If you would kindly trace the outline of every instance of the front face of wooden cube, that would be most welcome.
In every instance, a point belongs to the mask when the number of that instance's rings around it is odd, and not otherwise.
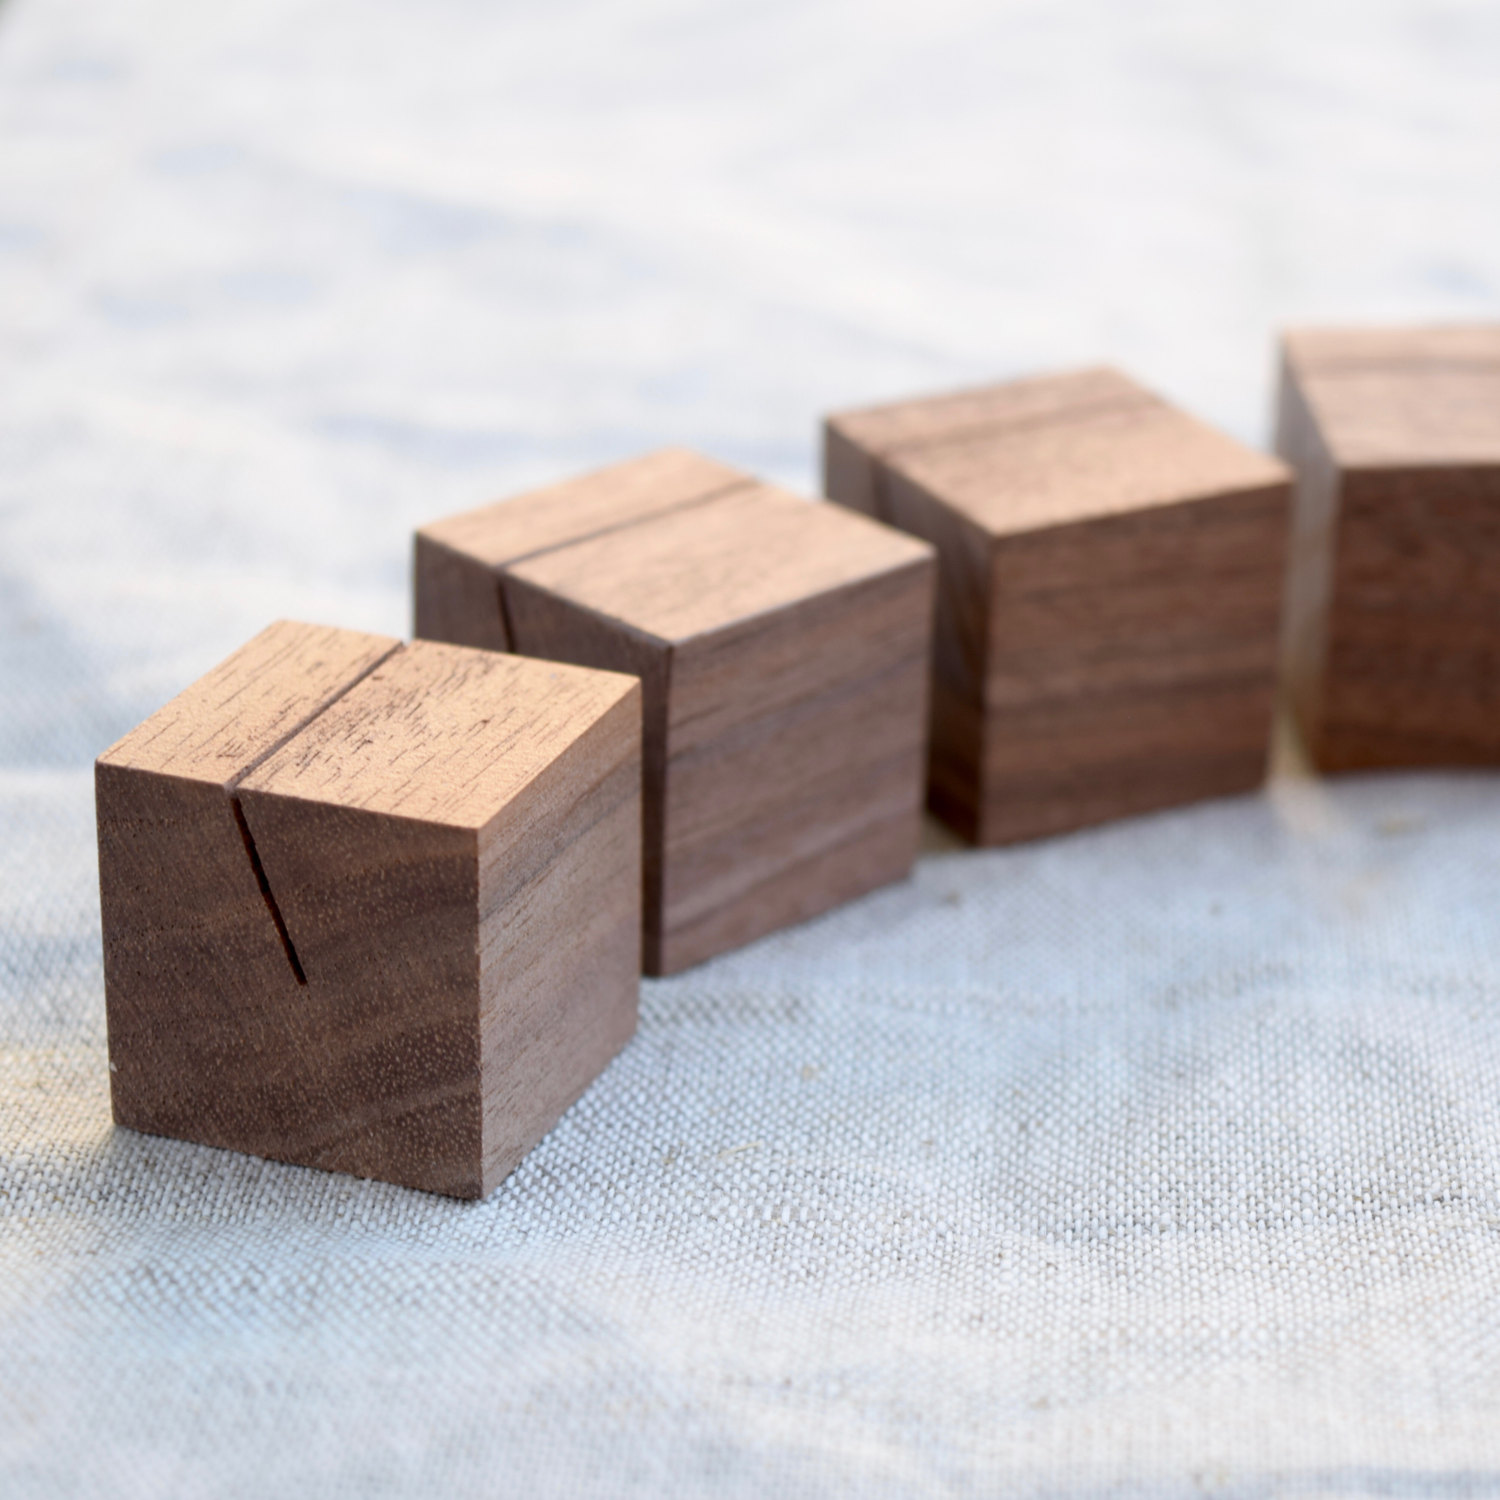
[[[1313,743],[1317,765],[1330,772],[1391,767],[1490,765],[1500,762],[1500,469],[1499,465],[1353,470],[1342,476],[1332,564],[1322,692]]]
[[[380,642],[373,671],[363,661],[338,688],[310,696],[266,734],[234,711],[244,694],[279,678],[281,697],[295,697],[312,628],[275,627],[103,757],[97,775],[112,1080],[117,1121],[138,1129],[459,1196],[482,1194],[511,1168],[627,1037],[633,1024],[637,957],[638,705],[633,682],[577,672],[561,689],[536,677],[538,664],[482,653]],[[191,724],[190,743],[168,769],[152,751],[174,720]],[[342,649],[372,639],[328,632]],[[582,902],[590,915],[576,919],[566,902]]]
[[[666,748],[661,911],[656,967],[668,974],[833,907],[908,874],[920,837],[933,579],[931,567],[919,562],[816,594],[769,614],[752,616],[682,643],[673,656]]]
[[[1006,843],[1259,787],[1266,774],[1274,701],[1278,619],[1288,501],[1285,485],[1172,505],[1006,538],[994,550],[983,695],[984,731],[977,836],[983,843]]]
[[[1290,573],[1287,671],[1302,737],[1315,764],[1327,771],[1500,763],[1500,482],[1500,327],[1454,327],[1422,329],[1306,330],[1286,338],[1277,445],[1297,469],[1297,544]]]
[[[970,839],[996,845],[1258,785],[1268,758],[1288,497],[1286,470],[1185,416],[1116,372],[1098,369],[834,418],[829,431],[875,457],[874,487],[848,498],[935,545],[942,567],[935,647],[930,801],[934,809]],[[829,475],[859,489],[859,469],[830,441]]]
[[[642,681],[645,721],[644,931],[646,972],[671,973],[905,874],[919,838],[933,564],[929,549],[889,529],[786,494],[696,455],[669,450],[425,528],[418,537],[417,618],[434,628],[470,633],[492,609],[473,588],[436,598],[444,569],[482,567],[494,582],[507,641],[524,654],[635,673]]]

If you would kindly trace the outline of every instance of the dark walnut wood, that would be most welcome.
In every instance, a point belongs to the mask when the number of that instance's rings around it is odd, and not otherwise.
[[[1285,336],[1278,418],[1278,449],[1297,469],[1293,562],[1289,575],[1285,668],[1300,733],[1313,763],[1327,771],[1403,766],[1492,764],[1500,760],[1500,325],[1392,330],[1305,330]]]
[[[491,653],[281,622],[269,628],[99,757],[96,784],[109,1050],[115,1120],[135,1129],[463,1197],[482,1196],[506,1176],[631,1035],[636,1020],[640,935],[640,688],[632,678]]]
[[[498,645],[532,656],[630,672],[641,678],[645,716],[644,954],[647,973],[669,974],[906,875],[918,845],[934,565],[928,547],[837,508],[790,495],[693,453],[670,449],[424,527],[416,537],[416,628],[419,635]]]
[[[929,799],[933,809],[975,842],[998,845],[1257,786],[1265,776],[1272,719],[1278,618],[1289,504],[1286,468],[1191,418],[1114,370],[1096,369],[839,414],[825,423],[825,483],[830,498],[932,542],[941,568],[934,656]]]

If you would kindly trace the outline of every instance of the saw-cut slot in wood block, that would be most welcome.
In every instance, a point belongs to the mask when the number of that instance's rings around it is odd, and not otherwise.
[[[981,844],[1004,844],[1256,787],[1266,774],[1272,720],[1278,619],[1289,510],[1289,474],[1283,465],[1202,424],[1113,369],[1098,368],[835,414],[824,425],[824,478],[829,498],[931,542],[940,557],[940,581],[933,664],[929,805],[966,837]]]
[[[650,974],[672,973],[906,875],[915,857],[920,831],[934,562],[926,545],[836,507],[802,499],[689,451],[666,450],[426,526],[415,537],[415,626],[417,635],[634,673],[642,682],[645,718],[644,962]]]
[[[1500,763],[1500,325],[1381,329],[1314,329],[1291,332],[1284,338],[1276,446],[1297,471],[1294,540],[1289,574],[1284,670],[1300,736],[1313,764],[1325,771]]]
[[[289,935],[286,924],[271,888],[238,796],[230,796],[231,807],[262,896],[297,982],[303,986],[307,984],[306,974]]]
[[[481,1196],[507,1175],[633,1033],[640,967],[641,689],[633,677],[483,651],[283,622],[271,626],[99,757],[96,786],[108,1030],[115,1120],[138,1130],[462,1197]]]

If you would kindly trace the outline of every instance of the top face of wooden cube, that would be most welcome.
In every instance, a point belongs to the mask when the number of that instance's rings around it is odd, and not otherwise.
[[[752,487],[756,482],[747,475],[686,449],[669,448],[433,522],[420,528],[419,535],[492,568],[498,568],[729,492]]]
[[[1032,379],[833,416],[829,429],[955,510],[991,536],[1005,536],[1287,483],[1287,468],[1185,414],[1115,370],[1100,368]]]
[[[808,501],[694,454],[668,449],[569,482],[424,527],[420,535],[667,643],[681,643],[855,583],[921,563],[932,554],[925,544],[830,505]]]
[[[1311,329],[1289,332],[1283,340],[1286,368],[1301,392],[1335,463],[1343,468],[1500,465],[1500,325],[1394,329]]]
[[[282,621],[268,628],[106,751],[99,763],[411,819],[452,828],[480,830],[504,809],[520,789],[610,710],[639,689],[627,676],[419,641],[405,647],[389,638]]]
[[[228,788],[400,647],[400,641],[383,636],[280,620],[266,629],[121,738],[98,758],[101,765],[148,771]]]
[[[680,643],[922,560],[929,554],[924,545],[828,505],[813,503],[765,485],[750,485],[723,495],[712,503],[667,513],[610,535],[597,537],[545,554],[511,569],[514,575],[593,610],[624,621],[664,642]]]
[[[420,641],[393,654],[260,765],[241,783],[245,789],[406,818],[448,827],[480,830],[493,820],[525,786],[611,710],[638,689],[633,677]]]

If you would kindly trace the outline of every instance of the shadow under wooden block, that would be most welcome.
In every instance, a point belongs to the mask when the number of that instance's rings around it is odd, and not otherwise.
[[[1493,764],[1500,760],[1500,325],[1443,328],[1312,330],[1289,333],[1284,340],[1277,447],[1297,470],[1294,551],[1289,575],[1284,667],[1301,737],[1314,764],[1326,771],[1429,765]]]
[[[635,673],[641,679],[645,713],[644,961],[648,973],[672,973],[907,874],[919,841],[933,572],[930,549],[883,527],[783,492],[692,453],[669,450],[421,528],[416,541],[416,629],[471,640],[491,628],[520,653]],[[490,579],[491,599],[477,586],[445,593],[456,570]]]
[[[505,655],[280,622],[264,632],[99,757],[96,787],[112,1095],[116,1121],[140,1130],[464,1197],[481,1196],[507,1175],[634,1031],[639,976],[640,698],[635,680]]]
[[[825,423],[825,481],[831,498],[926,539],[937,548],[941,569],[933,665],[930,803],[972,841],[995,844],[1051,834],[1135,813],[1254,788],[1266,774],[1273,709],[1278,618],[1288,517],[1289,477],[1284,466],[1201,424],[1112,369],[1095,369],[840,414]]]

